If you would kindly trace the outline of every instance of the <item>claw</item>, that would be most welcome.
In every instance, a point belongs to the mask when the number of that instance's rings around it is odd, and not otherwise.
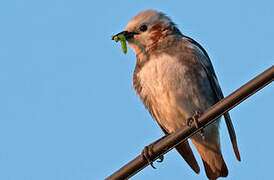
[[[156,169],[156,168],[153,164],[153,157],[155,157],[154,153],[152,149],[153,144],[151,144],[149,145],[144,147],[143,152],[142,150],[142,155],[145,160],[150,164],[152,168]],[[158,162],[163,162],[164,158],[164,157],[162,154],[157,161]]]
[[[202,140],[205,140],[204,129],[203,129],[199,132],[200,134],[200,135],[202,138]]]
[[[162,161],[163,163],[164,157],[163,155],[162,155],[158,158],[157,162],[161,163]]]
[[[188,118],[187,121],[187,126],[189,126],[190,127],[193,122],[193,118],[191,117],[192,118]]]

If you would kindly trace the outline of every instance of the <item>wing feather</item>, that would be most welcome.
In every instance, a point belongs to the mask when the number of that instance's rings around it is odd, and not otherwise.
[[[202,65],[205,71],[206,72],[211,85],[214,92],[219,101],[224,98],[224,96],[221,89],[216,76],[213,66],[207,53],[203,47],[197,42],[191,38],[186,36],[183,36],[183,39],[193,44],[197,47],[196,54],[198,55]],[[232,142],[233,147],[236,158],[240,161],[241,160],[238,148],[235,130],[234,129],[231,118],[228,112],[227,111],[224,115],[225,120],[228,130],[231,142]]]

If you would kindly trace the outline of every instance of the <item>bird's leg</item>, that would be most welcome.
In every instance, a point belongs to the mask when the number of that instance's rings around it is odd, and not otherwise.
[[[163,137],[149,145],[144,147],[144,148],[141,154],[142,154],[143,158],[150,164],[152,168],[156,169],[154,165],[153,164],[153,158],[155,157],[155,153],[153,151],[153,145],[164,138],[166,136],[163,136]],[[162,161],[163,163],[164,157],[163,155],[162,155],[158,158],[157,162],[161,163]]]
[[[201,112],[199,111],[195,111],[193,116],[187,119],[187,124],[189,127],[193,124],[191,123],[194,123],[196,128],[198,129],[199,128],[199,124],[198,120],[201,115]],[[205,139],[204,133],[204,129],[202,129],[199,133],[203,140]]]

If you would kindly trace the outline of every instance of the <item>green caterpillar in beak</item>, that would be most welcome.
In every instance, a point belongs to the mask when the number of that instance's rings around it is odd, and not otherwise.
[[[119,34],[114,36],[112,34],[112,40],[114,40],[116,42],[120,41],[121,43],[122,49],[124,54],[128,53],[127,52],[127,48],[126,39],[124,35],[123,34]]]

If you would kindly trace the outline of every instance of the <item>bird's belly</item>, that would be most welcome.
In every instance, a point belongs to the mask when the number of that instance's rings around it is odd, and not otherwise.
[[[198,71],[198,69],[193,69],[180,63],[177,59],[168,56],[155,60],[150,60],[141,70],[138,75],[142,89],[139,97],[147,99],[144,103],[159,123],[162,126],[169,132],[173,132],[181,126],[185,125],[187,118],[191,117],[196,110],[203,111],[212,105],[206,96],[205,92],[208,91],[204,88],[208,85],[205,80],[200,80],[206,78],[206,74],[194,72],[191,71]],[[191,73],[196,73],[194,77]]]

